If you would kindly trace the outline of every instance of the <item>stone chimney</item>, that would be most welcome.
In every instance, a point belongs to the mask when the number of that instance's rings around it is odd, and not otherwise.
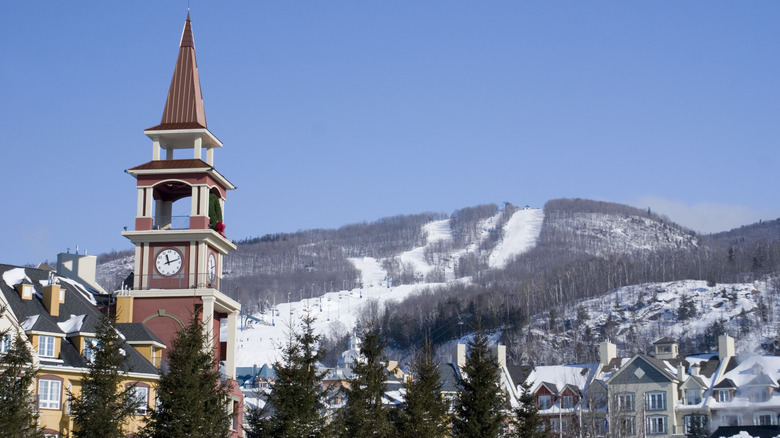
[[[718,346],[719,354],[719,358],[721,362],[722,362],[736,355],[735,350],[735,346],[733,338],[727,335],[721,335],[719,338],[719,348]]]
[[[466,356],[466,345],[458,343],[453,347],[453,359],[452,357],[453,362],[459,369],[465,366]]]
[[[599,351],[600,365],[603,367],[608,365],[613,359],[617,358],[617,352],[616,345],[608,341],[604,341],[599,344]]]

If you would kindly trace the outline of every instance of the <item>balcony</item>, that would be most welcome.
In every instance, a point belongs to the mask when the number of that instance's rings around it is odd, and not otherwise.
[[[153,229],[158,230],[182,230],[190,228],[190,216],[186,215],[184,216],[160,216],[156,217],[154,222]]]

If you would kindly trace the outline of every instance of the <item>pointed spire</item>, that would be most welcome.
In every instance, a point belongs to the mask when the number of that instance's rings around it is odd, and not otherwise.
[[[195,54],[194,41],[189,13],[188,13],[181,39],[179,53],[160,125],[148,129],[148,131],[159,130],[184,129],[200,129],[207,128],[205,114]]]

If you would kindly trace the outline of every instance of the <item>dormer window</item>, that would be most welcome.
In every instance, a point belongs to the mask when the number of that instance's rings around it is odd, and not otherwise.
[[[38,356],[45,358],[55,358],[55,338],[52,336],[48,336],[40,335],[38,341]]]
[[[757,388],[752,388],[749,392],[749,396],[750,402],[764,402],[768,401],[770,396],[770,392],[768,387],[761,387]]]
[[[685,405],[696,405],[701,403],[701,390],[685,390]]]
[[[562,408],[566,409],[573,408],[574,404],[574,397],[571,395],[564,395],[562,398]]]
[[[539,410],[543,410],[550,409],[551,407],[551,396],[549,395],[540,395],[537,397],[538,403],[538,408]]]
[[[717,401],[720,402],[730,402],[732,398],[731,393],[731,391],[727,389],[722,389],[717,391]]]

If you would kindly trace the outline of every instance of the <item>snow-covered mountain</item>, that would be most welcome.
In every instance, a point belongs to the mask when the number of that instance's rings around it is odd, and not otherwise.
[[[491,330],[502,332],[513,359],[545,362],[550,359],[527,352],[558,351],[573,358],[588,354],[597,341],[609,338],[625,349],[644,349],[660,334],[686,339],[693,349],[718,316],[731,335],[743,334],[745,349],[761,349],[770,344],[771,333],[749,329],[768,325],[766,317],[754,318],[756,307],[775,306],[773,282],[721,284],[731,265],[718,262],[724,247],[711,248],[711,241],[648,211],[616,204],[575,199],[549,201],[543,209],[488,205],[466,208],[449,215],[429,213],[381,219],[373,223],[349,225],[336,230],[311,230],[238,241],[238,250],[226,257],[223,290],[242,302],[246,314],[242,318],[238,359],[238,366],[262,365],[276,360],[290,326],[306,308],[317,315],[316,329],[335,341],[352,332],[358,320],[369,314],[398,308],[385,321],[387,330],[435,330],[440,345],[462,333],[477,312],[493,311]],[[98,279],[109,291],[132,270],[132,252],[98,265]],[[751,247],[730,247],[728,258],[734,265],[749,266],[751,260],[763,260],[763,276],[773,266],[772,251],[762,242],[766,257],[753,256]],[[695,321],[676,317],[682,295],[693,300],[699,315]],[[698,281],[646,283],[642,278],[685,280],[686,278],[719,278],[717,287]],[[524,332],[518,328],[528,321],[532,324]],[[443,328],[443,324],[456,324],[457,330]],[[447,312],[457,314],[443,322]]]

